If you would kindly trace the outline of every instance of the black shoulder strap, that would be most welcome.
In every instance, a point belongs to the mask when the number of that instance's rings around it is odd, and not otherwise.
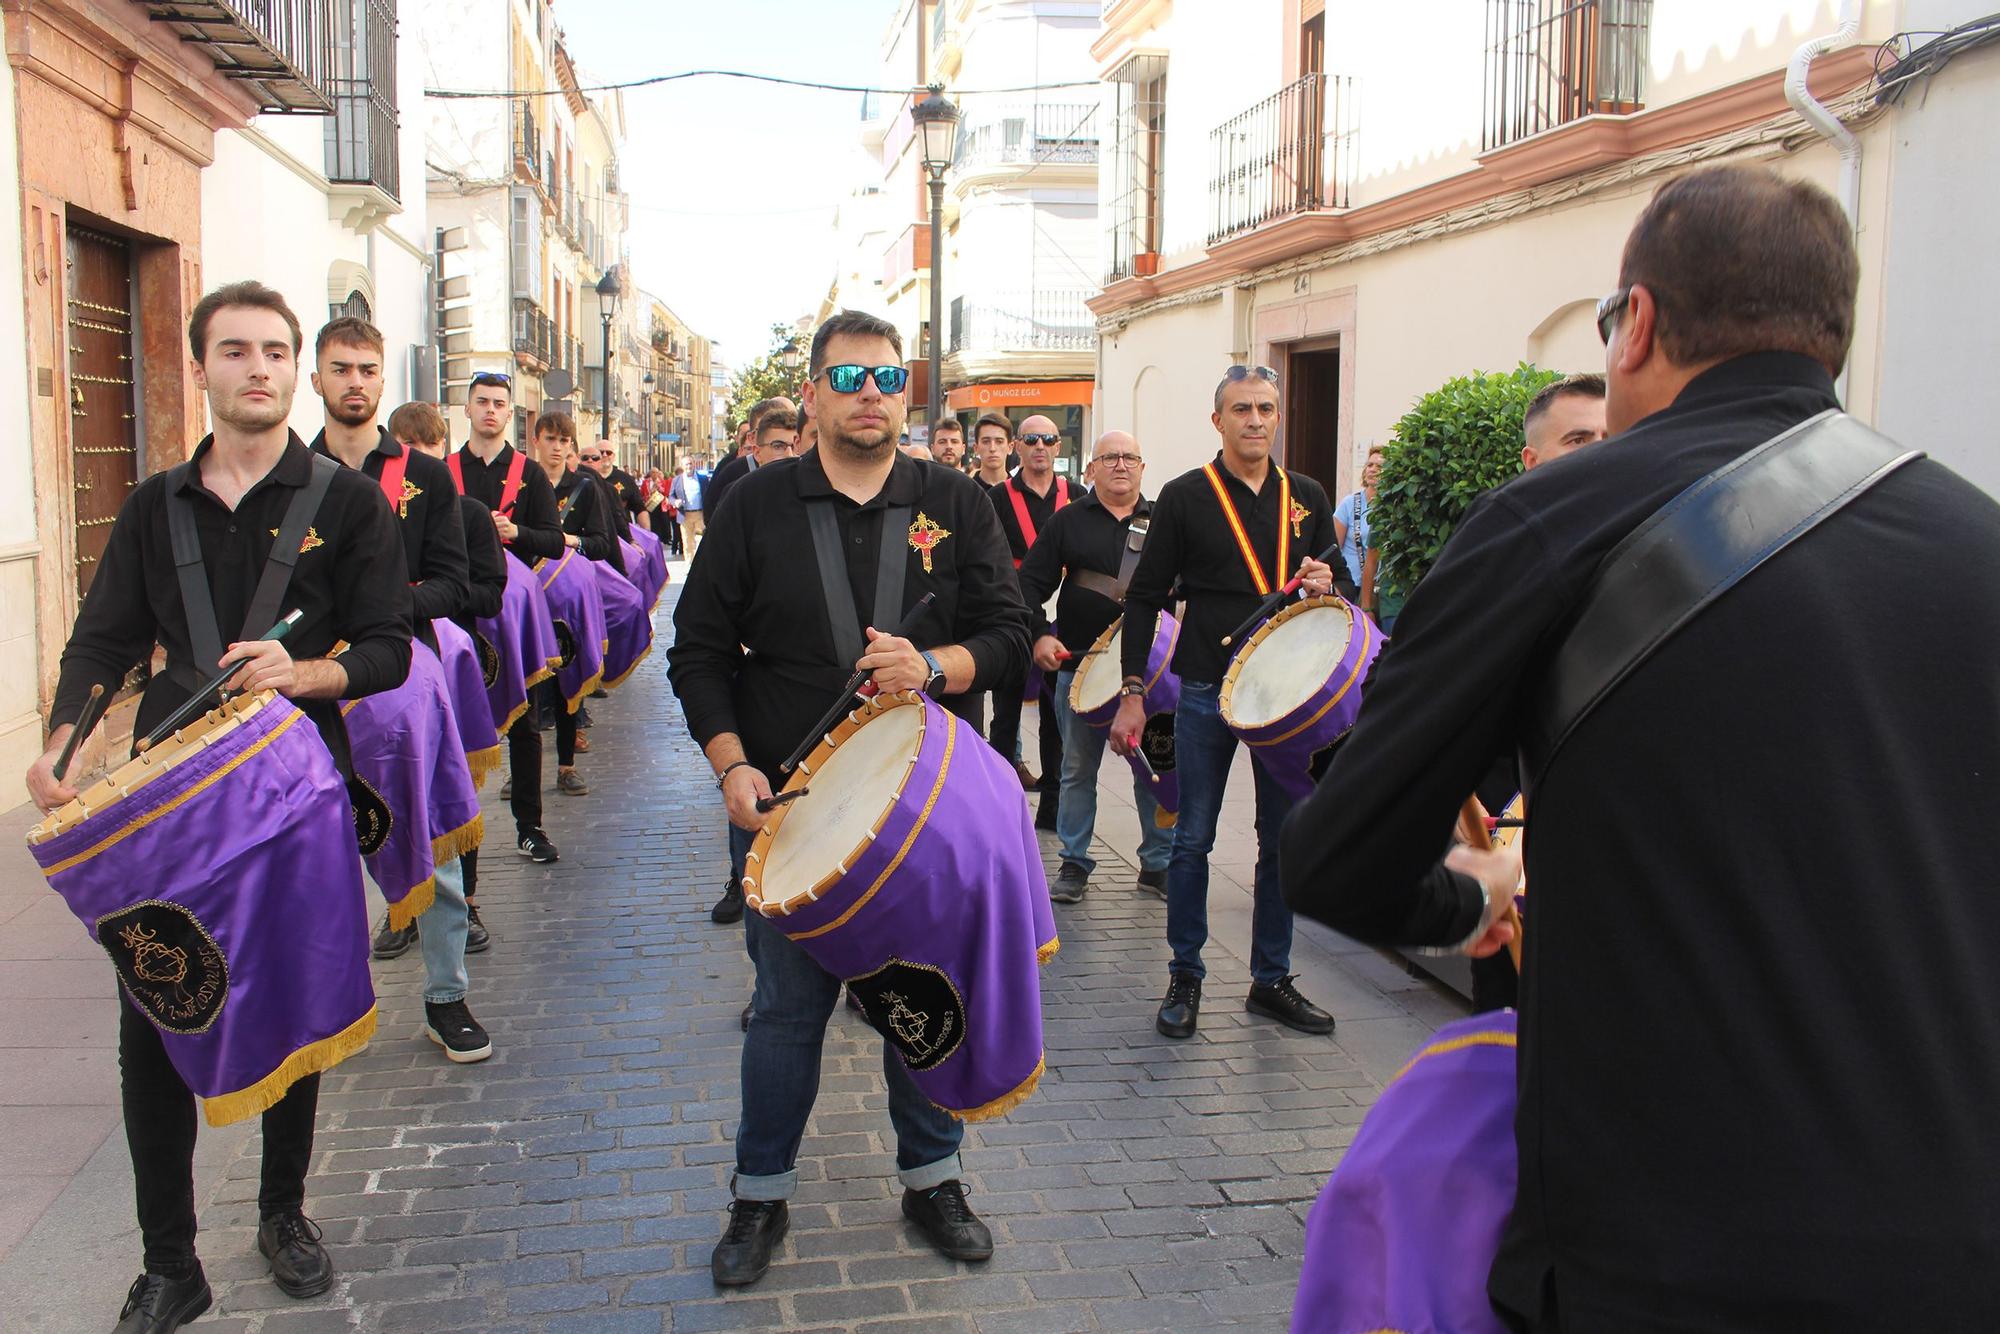
[[[326,455],[311,455],[312,468],[307,485],[295,492],[285,514],[247,612],[239,639],[262,634],[281,616],[281,605],[301,554],[303,544],[340,465]]]
[[[846,564],[831,498],[807,500],[805,507],[837,658],[846,670],[863,655],[867,645],[846,577]],[[883,513],[873,619],[877,629],[887,630],[899,622],[908,560],[902,538],[911,514],[908,506],[890,506]]]
[[[892,633],[902,620],[902,608],[908,561],[907,530],[911,520],[911,507],[892,505],[883,512],[873,618],[874,627],[886,633]]]
[[[1566,638],[1558,649],[1521,737],[1522,774],[1530,789],[1539,782],[1562,745],[1593,709],[1670,637],[1768,559],[1922,452],[1904,450],[1846,414],[1831,409],[1781,434],[1698,481],[1629,534],[1603,561]]]
[[[190,460],[174,466],[167,478],[167,510],[172,550],[195,662],[189,664],[169,663],[169,672],[189,678],[183,682],[192,691],[206,674],[212,672],[224,651],[197,533],[192,504],[181,489],[192,476],[195,464]]]
[[[1077,585],[1117,603],[1122,606],[1142,555],[1151,522],[1147,517],[1134,517],[1127,528],[1118,571],[1115,577],[1090,570],[1070,570],[1065,577]]]

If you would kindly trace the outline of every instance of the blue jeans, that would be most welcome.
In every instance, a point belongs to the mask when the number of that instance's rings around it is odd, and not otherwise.
[[[469,925],[461,859],[455,858],[435,866],[435,900],[418,918],[419,943],[426,970],[425,1001],[431,1005],[463,1000],[469,987],[464,957]]]
[[[1184,681],[1176,716],[1176,769],[1181,799],[1167,881],[1167,934],[1172,953],[1172,972],[1206,976],[1200,953],[1207,938],[1208,855],[1213,847],[1226,784],[1238,741],[1219,713],[1219,685]],[[1288,975],[1294,916],[1282,900],[1278,871],[1280,827],[1293,802],[1290,796],[1267,772],[1253,752],[1257,854],[1254,876],[1251,971],[1254,982],[1273,985]]]
[[[1088,875],[1097,867],[1088,850],[1093,835],[1097,804],[1098,776],[1109,730],[1094,728],[1075,716],[1068,703],[1075,672],[1063,671],[1056,676],[1055,706],[1063,735],[1063,760],[1057,827],[1063,861],[1078,866]],[[1149,783],[1134,770],[1134,796],[1141,834],[1138,853],[1142,870],[1164,871],[1169,863],[1174,831],[1158,827],[1153,819],[1158,807]]]
[[[742,1106],[736,1140],[735,1197],[746,1200],[781,1200],[790,1198],[797,1186],[796,1158],[818,1091],[825,1031],[843,985],[753,908],[745,913],[746,944],[756,972],[752,1020],[744,1038],[740,1081]],[[908,1190],[927,1190],[961,1176],[962,1123],[930,1102],[913,1082],[899,1055],[884,1041],[883,1060],[890,1117],[897,1136],[899,1179]],[[732,851],[748,849],[752,834],[731,826]]]

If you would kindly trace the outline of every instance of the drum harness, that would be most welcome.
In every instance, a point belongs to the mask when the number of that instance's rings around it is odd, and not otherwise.
[[[832,499],[807,499],[805,507],[833,640],[834,655],[846,671],[868,651],[846,576],[846,566]],[[895,505],[882,510],[879,559],[873,606],[873,624],[892,627],[900,620],[908,560],[903,542],[897,540],[911,519],[911,506]]]
[[[1829,409],[1789,429],[1696,482],[1639,525],[1604,558],[1546,675],[1546,686],[1532,702],[1519,749],[1525,790],[1533,791],[1568,738],[1594,708],[1666,641],[1764,562],[1923,452],[1908,451],[1837,409]]]
[[[1093,570],[1076,570],[1068,573],[1068,580],[1080,587],[1105,597],[1122,607],[1131,582],[1140,560],[1149,529],[1149,519],[1135,514],[1127,526],[1125,545],[1116,578]]]

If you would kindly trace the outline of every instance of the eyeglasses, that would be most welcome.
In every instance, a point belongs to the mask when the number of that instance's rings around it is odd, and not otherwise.
[[[1275,385],[1279,382],[1278,372],[1267,366],[1253,366],[1231,365],[1225,372],[1224,379],[1225,383],[1235,383],[1254,376]]]
[[[1136,468],[1142,465],[1143,461],[1141,455],[1125,453],[1098,454],[1093,460],[1096,464],[1119,470]]]
[[[474,386],[495,386],[511,389],[512,378],[509,374],[498,372],[478,372],[471,379],[470,384]]]
[[[1024,445],[1033,445],[1054,446],[1061,443],[1061,436],[1057,434],[1026,433],[1018,437],[1020,442]]]
[[[826,367],[822,372],[834,393],[852,394],[860,391],[866,378],[872,377],[877,388],[886,396],[903,392],[910,372],[904,367],[895,365],[884,365],[871,368],[859,365],[837,365]]]
[[[1618,317],[1629,303],[1632,289],[1628,287],[1622,287],[1602,298],[1596,305],[1595,322],[1602,341],[1607,347]]]

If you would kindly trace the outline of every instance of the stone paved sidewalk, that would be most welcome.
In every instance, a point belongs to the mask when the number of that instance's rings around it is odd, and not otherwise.
[[[491,779],[482,896],[496,948],[472,960],[474,1010],[495,1035],[496,1056],[480,1066],[451,1067],[421,1034],[421,964],[414,953],[376,968],[383,1024],[371,1047],[326,1077],[308,1209],[323,1225],[341,1277],[325,1298],[293,1303],[270,1285],[254,1252],[255,1136],[203,1133],[225,1165],[204,1172],[201,1251],[219,1303],[194,1329],[262,1334],[325,1330],[678,1331],[734,1329],[1035,1331],[1284,1328],[1299,1268],[1305,1211],[1384,1079],[1428,1029],[1459,1012],[1455,1002],[1375,953],[1302,926],[1296,955],[1303,987],[1342,1021],[1335,1039],[1302,1037],[1244,1014],[1249,898],[1225,870],[1217,875],[1207,1008],[1198,1037],[1180,1044],[1156,1036],[1151,1018],[1165,980],[1164,905],[1134,888],[1133,868],[1108,846],[1086,903],[1057,909],[1064,948],[1043,975],[1049,1070],[1036,1096],[1006,1119],[969,1128],[965,1156],[977,1208],[993,1225],[999,1250],[983,1267],[939,1259],[900,1220],[876,1037],[842,1007],[828,1035],[821,1099],[802,1151],[791,1233],[767,1279],[727,1298],[711,1286],[706,1266],[729,1196],[742,1009],[751,979],[740,931],[708,922],[724,859],[723,818],[655,654],[613,699],[594,702],[596,749],[582,760],[591,796],[547,799],[562,862],[537,868],[512,855],[505,808]],[[115,1114],[115,1063],[81,1136],[100,1140],[94,1190],[73,1185],[0,1267],[0,1304],[11,1330],[107,1329],[137,1253]],[[1100,831],[1131,837],[1130,792],[1107,763]]]

